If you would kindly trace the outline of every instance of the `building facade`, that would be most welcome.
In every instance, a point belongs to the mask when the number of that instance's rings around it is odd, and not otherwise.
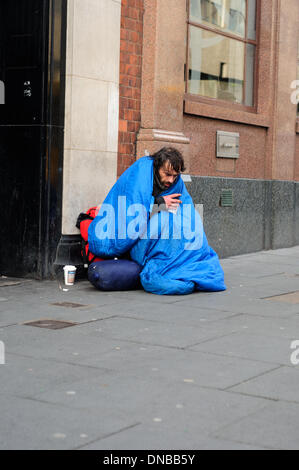
[[[299,244],[299,115],[297,111],[299,81],[299,0],[17,0],[1,3],[0,17],[3,27],[0,34],[0,89],[3,103],[0,107],[1,206],[4,219],[0,232],[1,242],[0,273],[47,277],[53,273],[53,264],[80,263],[80,237],[75,225],[78,214],[91,206],[100,204],[119,175],[137,159],[166,145],[175,146],[183,152],[190,177],[186,185],[195,202],[203,204],[205,230],[211,245],[221,257]]]

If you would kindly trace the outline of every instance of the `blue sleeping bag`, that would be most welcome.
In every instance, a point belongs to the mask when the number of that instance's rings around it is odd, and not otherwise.
[[[88,279],[97,289],[105,291],[116,291],[133,290],[141,288],[140,281],[140,273],[141,269],[139,265],[133,261],[121,259],[120,260],[108,260],[98,261],[91,264],[88,269]]]
[[[192,199],[187,190],[181,176],[177,178],[176,182],[161,195],[180,193],[180,199],[182,203],[175,214],[168,211],[155,212],[153,209],[154,199],[152,195],[153,187],[153,159],[149,157],[142,157],[123,173],[108,194],[97,216],[89,226],[88,237],[90,251],[102,258],[109,258],[118,257],[129,251],[132,259],[142,267],[140,278],[143,287],[146,291],[157,294],[189,294],[195,290],[204,291],[221,291],[226,289],[224,282],[224,275],[217,254],[208,244],[199,213],[195,209]]]

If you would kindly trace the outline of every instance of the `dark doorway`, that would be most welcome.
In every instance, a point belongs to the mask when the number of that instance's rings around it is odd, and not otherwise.
[[[61,232],[61,205],[63,149],[65,57],[66,0],[0,0],[0,80],[5,103],[0,106],[0,275],[23,276],[42,278],[50,275],[56,248]]]

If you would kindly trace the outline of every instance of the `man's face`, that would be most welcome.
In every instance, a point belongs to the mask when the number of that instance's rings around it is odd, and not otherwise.
[[[179,174],[174,170],[169,161],[167,161],[162,165],[164,166],[160,167],[158,171],[160,180],[161,184],[167,188],[171,186],[175,181]]]

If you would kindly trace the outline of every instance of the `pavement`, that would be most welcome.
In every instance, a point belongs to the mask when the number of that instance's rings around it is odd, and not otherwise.
[[[186,296],[158,296],[141,291],[104,293],[96,290],[86,281],[78,282],[67,291],[61,290],[61,279],[54,281],[21,280],[0,278],[0,449],[178,450],[245,449],[299,449],[299,246],[292,248],[249,254],[221,260],[228,290],[220,293],[196,293]],[[27,325],[32,321],[40,321],[39,326]],[[65,322],[52,324],[53,319]],[[61,325],[65,328],[50,329]]]

